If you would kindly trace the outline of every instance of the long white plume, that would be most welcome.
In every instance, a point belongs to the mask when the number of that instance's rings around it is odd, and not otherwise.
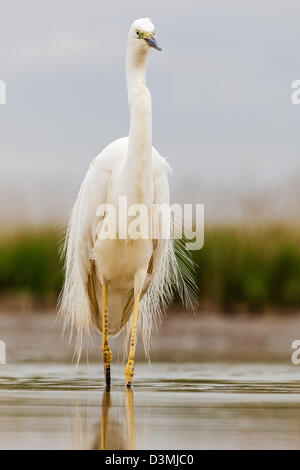
[[[184,240],[181,238],[177,238],[183,222],[178,215],[174,214],[173,225],[173,239],[169,239],[155,275],[150,285],[141,302],[140,311],[143,333],[143,340],[146,357],[149,358],[150,342],[153,332],[158,331],[166,309],[173,299],[175,294],[178,293],[185,307],[193,312],[198,308],[199,297],[196,279],[196,266],[193,260],[190,252],[186,249]]]
[[[171,303],[177,291],[187,309],[194,311],[198,304],[198,290],[195,273],[195,266],[190,253],[186,250],[184,239],[176,239],[176,235],[182,226],[182,221],[177,220],[174,224],[174,233],[175,239],[168,240],[163,251],[159,265],[142,298],[140,305],[140,325],[142,329],[145,354],[149,358],[150,345],[152,333],[158,330],[167,306]],[[78,237],[77,223],[80,216],[80,210],[79,197],[74,206],[62,250],[65,267],[65,283],[59,301],[59,313],[63,320],[65,331],[69,332],[70,342],[75,335],[75,354],[78,360],[81,354],[84,338],[88,338],[94,323],[93,319],[95,315],[91,310],[94,300],[90,298],[91,294],[88,290],[81,272],[80,241]],[[130,327],[130,320],[126,326]]]

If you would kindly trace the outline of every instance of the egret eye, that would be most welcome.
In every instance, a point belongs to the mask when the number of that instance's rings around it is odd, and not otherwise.
[[[137,30],[136,32],[137,36],[139,36],[139,32]]]

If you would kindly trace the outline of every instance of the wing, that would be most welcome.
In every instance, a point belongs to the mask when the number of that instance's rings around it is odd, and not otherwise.
[[[170,261],[173,253],[173,249],[172,240],[164,239],[160,237],[153,239],[153,253],[149,263],[147,274],[148,274],[143,291],[143,297],[140,306],[140,316],[142,324],[144,349],[147,357],[149,358],[150,344],[151,337],[153,330],[158,330],[163,316],[164,310],[171,300],[173,296],[173,282],[176,276],[173,265]],[[165,205],[169,206],[169,194],[168,173],[170,170],[168,163],[153,148],[153,174],[154,204]],[[163,223],[169,223],[167,219],[153,219],[154,229],[159,235],[163,229],[168,227],[162,227]]]
[[[96,227],[99,222],[96,213],[99,205],[106,202],[107,184],[111,173],[103,167],[101,159],[92,163],[81,186],[71,217],[70,232],[74,245],[74,254],[79,269],[80,275],[83,285],[86,285],[88,277],[91,271],[91,253],[94,245],[96,232]]]
[[[169,193],[168,172],[170,171],[170,167],[164,158],[159,155],[157,151],[153,149],[153,184],[154,194],[153,203],[159,205],[164,205],[169,206],[170,197]],[[167,249],[168,241],[159,236],[157,239],[153,239],[153,253],[148,268],[148,276],[147,281],[144,287],[144,291],[147,289],[149,284],[153,278],[164,255]],[[156,233],[161,234],[164,230],[168,230],[168,227],[163,227],[162,224],[168,223],[168,220],[163,218],[161,219],[156,217],[152,222]]]
[[[160,316],[162,311],[161,305],[167,300],[161,297],[168,297],[168,285],[164,290],[163,285],[164,279],[160,274],[156,280],[158,272],[168,274],[167,256],[169,241],[160,238],[153,240],[153,253],[148,266],[147,273],[147,277],[141,294],[140,315],[143,326],[143,334],[146,356],[149,351],[149,343],[152,327],[154,325],[158,326]],[[153,199],[153,204],[165,204],[169,205],[169,187],[167,175],[170,170],[169,166],[165,159],[153,148],[152,153],[153,183],[153,188],[154,192]],[[134,298],[132,289],[127,295],[127,299],[123,313],[122,327],[126,324],[132,312]],[[162,282],[160,292],[167,295],[160,296],[156,287],[158,279]],[[130,332],[130,327],[127,332],[127,338]]]
[[[69,327],[71,339],[73,332],[77,333],[77,343],[75,348],[79,358],[84,333],[88,333],[92,319],[97,327],[100,320],[98,313],[98,299],[101,292],[101,285],[98,281],[94,263],[91,256],[96,234],[98,219],[96,214],[98,206],[106,202],[107,188],[113,168],[123,160],[126,143],[124,139],[120,139],[107,146],[103,151],[91,164],[81,186],[71,214],[66,236],[63,253],[65,257],[65,282],[60,298],[59,314],[64,318],[64,325]]]
[[[153,254],[148,269],[148,278],[144,288],[144,295],[142,299],[140,311],[142,320],[144,349],[149,358],[150,342],[152,331],[158,329],[166,307],[169,305],[173,298],[175,291],[178,291],[179,295],[186,306],[194,310],[197,306],[198,290],[195,278],[195,267],[192,259],[190,253],[186,250],[184,241],[180,239],[173,239],[173,236],[177,237],[182,231],[177,232],[183,222],[180,214],[176,214],[172,211],[171,218],[162,221],[162,229],[170,229],[171,231],[169,239],[158,238],[158,240],[153,240]],[[169,204],[169,188],[167,178],[168,166],[164,159],[160,155],[156,163],[153,177],[154,189],[154,202],[158,204]],[[163,224],[169,224],[165,228]]]

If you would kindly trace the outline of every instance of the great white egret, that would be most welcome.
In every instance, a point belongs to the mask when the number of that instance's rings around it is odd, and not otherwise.
[[[161,50],[155,38],[155,29],[149,18],[135,20],[129,29],[126,65],[126,76],[130,117],[129,136],[116,140],[106,147],[91,164],[82,184],[71,215],[65,243],[65,284],[61,295],[60,312],[65,321],[65,327],[77,333],[76,351],[79,357],[84,334],[89,332],[92,324],[103,336],[102,351],[107,388],[110,384],[110,368],[112,356],[107,337],[117,335],[131,318],[131,337],[128,361],[125,370],[127,387],[131,387],[134,371],[134,362],[139,312],[141,316],[145,349],[148,353],[152,327],[157,325],[164,307],[172,298],[174,287],[179,287],[185,275],[189,276],[189,269],[179,267],[174,251],[174,241],[161,238],[136,238],[127,234],[126,238],[120,236],[117,225],[116,238],[105,238],[101,236],[101,231],[106,224],[108,215],[104,210],[99,216],[98,208],[105,203],[115,206],[118,216],[122,210],[119,204],[119,196],[126,196],[128,205],[141,204],[150,211],[152,204],[169,204],[169,188],[167,176],[169,165],[152,146],[152,124],[151,95],[145,83],[146,64],[148,53],[151,48]],[[190,275],[187,286],[193,296],[193,282]],[[182,250],[180,260],[190,260]]]

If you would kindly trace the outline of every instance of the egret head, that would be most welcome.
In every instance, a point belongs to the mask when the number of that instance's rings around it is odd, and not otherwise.
[[[152,47],[160,51],[161,49],[155,38],[155,30],[154,26],[149,18],[140,18],[142,19],[135,20],[132,24],[129,33],[129,42],[133,48],[140,52],[149,50],[151,46]]]

